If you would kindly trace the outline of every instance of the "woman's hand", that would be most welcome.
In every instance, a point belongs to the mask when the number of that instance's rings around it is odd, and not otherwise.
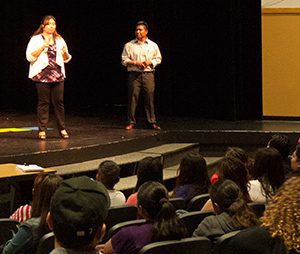
[[[62,54],[64,60],[67,60],[69,57],[69,55],[66,47],[64,45],[61,50],[61,54]]]

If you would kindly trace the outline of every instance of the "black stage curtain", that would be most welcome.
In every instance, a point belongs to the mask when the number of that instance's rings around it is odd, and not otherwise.
[[[43,15],[52,14],[57,18],[57,28],[67,42],[74,59],[67,65],[67,75],[65,96],[67,112],[102,114],[108,108],[114,108],[119,105],[127,106],[127,92],[126,71],[120,62],[120,56],[124,43],[134,38],[134,25],[139,20],[146,20],[150,25],[149,37],[159,44],[163,57],[163,63],[157,68],[156,105],[158,115],[179,116],[195,116],[201,118],[236,120],[243,119],[260,119],[262,114],[261,49],[261,17],[260,0],[186,0],[182,1],[164,0],[87,0],[83,1],[65,0],[53,0],[49,2],[26,0],[1,0],[0,20],[2,29],[1,38],[1,64],[0,109],[24,112],[35,112],[36,92],[32,83],[28,78],[28,64],[25,58],[25,51],[29,38],[38,26]],[[122,115],[126,110],[121,107]]]

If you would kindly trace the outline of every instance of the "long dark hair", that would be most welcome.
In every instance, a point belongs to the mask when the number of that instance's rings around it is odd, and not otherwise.
[[[186,184],[192,184],[195,186],[195,190],[194,194],[197,195],[208,193],[209,185],[210,187],[210,182],[208,174],[207,165],[205,160],[202,155],[201,155],[197,153],[190,153],[183,157],[180,163],[180,165],[178,169],[178,176],[176,180],[176,183],[174,191],[173,196],[176,196],[176,192],[178,188],[179,187]]]
[[[54,193],[62,181],[63,179],[59,175],[53,174],[49,174],[41,181],[40,186],[36,191],[34,196],[33,199],[33,204],[32,217],[40,217],[39,231],[40,235],[44,235],[45,233],[49,232],[49,229],[46,222],[46,218],[49,211],[51,198]]]
[[[220,179],[222,180],[227,179],[231,180],[236,183],[239,187],[241,191],[246,202],[251,202],[251,200],[248,191],[248,172],[245,166],[239,159],[232,157],[227,156],[221,159],[218,166],[219,167]]]
[[[277,149],[270,147],[266,147],[264,148],[258,149],[255,155],[255,159],[253,169],[253,178],[259,180],[261,184],[265,194],[266,198],[271,198],[283,183],[285,178],[284,177],[284,170],[283,159],[281,155]]]
[[[162,183],[163,183],[163,167],[160,158],[154,158],[150,156],[147,156],[140,161],[137,166],[137,182],[135,187],[134,192],[137,192],[140,186],[144,183],[148,181],[156,181]]]
[[[187,237],[187,230],[183,223],[179,219],[176,215],[175,211],[175,207],[169,202],[168,192],[164,185],[158,182],[149,181],[145,183],[139,188],[138,193],[138,205],[142,207],[146,211],[149,218],[148,219],[152,224],[153,222],[154,230],[152,240],[153,241],[173,240],[182,238]]]
[[[43,17],[40,24],[38,28],[33,34],[32,36],[37,35],[43,33],[43,30],[44,26],[49,24],[49,20],[52,19],[54,20],[57,25],[56,18],[54,16],[50,15],[47,15]],[[57,30],[55,30],[55,32],[53,34],[54,39],[58,38],[56,37],[61,37],[61,35],[57,33]]]
[[[237,228],[245,228],[257,225],[258,221],[255,214],[249,207],[243,196],[239,187],[236,183],[231,180],[225,179],[227,180],[219,180],[214,184],[211,187],[209,191],[210,197],[213,203],[217,205],[220,211],[218,212],[225,212],[229,214],[232,220],[232,224]]]
[[[300,160],[300,144],[297,144],[296,146],[295,153],[298,159]]]

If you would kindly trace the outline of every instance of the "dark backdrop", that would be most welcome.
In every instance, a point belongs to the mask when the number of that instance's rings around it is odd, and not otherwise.
[[[120,64],[120,57],[124,43],[134,38],[134,24],[139,20],[146,20],[150,25],[149,37],[159,44],[164,62],[157,68],[156,105],[158,116],[193,116],[204,118],[235,120],[242,119],[260,119],[262,114],[261,49],[261,41],[260,0],[143,0],[87,0],[83,1],[69,0],[36,1],[30,0],[3,0],[0,4],[1,50],[0,59],[1,63],[0,110],[4,112],[10,110],[21,112],[35,112],[36,89],[28,77],[28,63],[25,58],[25,50],[30,37],[39,24],[43,15],[51,14],[57,17],[58,31],[66,41],[73,58],[67,65],[67,79],[65,85],[65,100],[67,113],[100,115],[105,112],[125,113],[127,100],[126,69]]]

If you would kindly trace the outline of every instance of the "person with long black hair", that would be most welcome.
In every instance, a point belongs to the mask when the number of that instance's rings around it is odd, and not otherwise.
[[[208,174],[207,165],[205,160],[201,154],[195,153],[189,153],[181,159],[177,174],[178,174],[176,181],[175,187],[171,197],[179,197],[183,198],[187,202],[191,200],[195,196],[208,193],[208,190],[210,186],[210,182]]]
[[[277,149],[270,147],[267,147],[258,149],[255,155],[254,164],[252,171],[252,179],[249,183],[249,194],[252,201],[255,202],[267,203],[272,197],[283,183],[285,180],[285,176],[283,160],[281,155]]]
[[[176,240],[187,237],[187,231],[184,225],[176,215],[174,206],[169,201],[168,192],[164,185],[158,182],[149,181],[140,186],[138,193],[138,210],[142,217],[146,219],[146,224],[126,227],[117,232],[104,246],[104,254],[114,253],[131,254],[137,253],[144,246],[152,242],[168,240]]]
[[[49,210],[51,198],[54,193],[59,186],[63,179],[59,175],[53,174],[48,174],[42,181],[33,198],[31,213],[31,218],[26,221],[20,225],[18,232],[6,243],[2,251],[2,254],[27,253],[35,253],[40,239],[43,235],[51,231],[48,226],[46,220]]]

